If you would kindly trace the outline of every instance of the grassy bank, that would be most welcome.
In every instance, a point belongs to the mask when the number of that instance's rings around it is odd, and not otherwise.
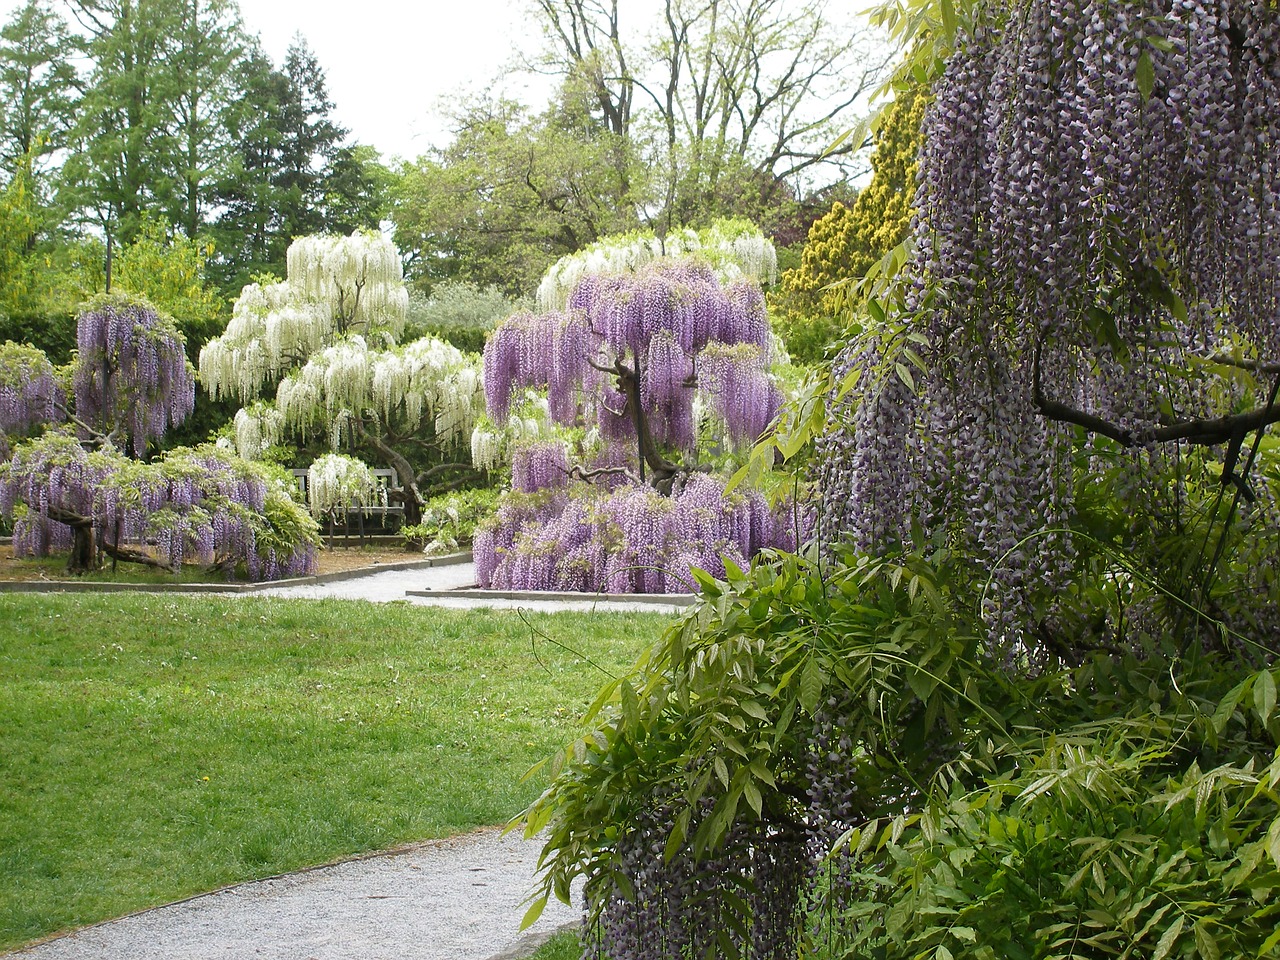
[[[540,638],[512,611],[445,611],[397,604],[127,595],[0,595],[0,950],[54,932],[255,877],[508,819],[541,790],[542,782],[518,783],[527,768],[578,731],[578,717],[605,677],[588,659],[613,672],[626,665],[668,620],[662,615],[569,613],[531,617]]]

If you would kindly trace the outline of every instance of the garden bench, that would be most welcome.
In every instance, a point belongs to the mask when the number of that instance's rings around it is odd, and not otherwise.
[[[392,495],[404,492],[395,468],[376,468],[371,470],[378,488],[373,502],[363,509],[353,503],[348,509],[344,521],[345,532],[349,534],[352,527],[356,527],[362,540],[364,535],[364,520],[366,516],[378,517],[382,526],[387,526],[389,519],[393,519],[398,527],[404,521],[404,507],[402,502],[392,502]],[[308,500],[309,469],[290,469],[305,504]]]

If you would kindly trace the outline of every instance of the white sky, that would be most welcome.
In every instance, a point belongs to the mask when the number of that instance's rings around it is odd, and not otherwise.
[[[238,0],[246,32],[259,34],[266,54],[280,67],[294,34],[301,31],[325,72],[336,120],[351,131],[350,139],[375,146],[387,161],[395,156],[412,160],[433,146],[445,146],[449,140],[442,107],[468,92],[477,93],[493,82],[520,49],[533,54],[542,40],[529,12],[530,0],[292,0]],[[541,107],[553,88],[542,77],[523,77],[532,87],[522,99]],[[27,0],[0,0],[0,22],[8,22]],[[74,23],[65,3],[54,0],[53,7]],[[511,95],[522,95],[521,85],[503,87]]]
[[[520,50],[535,53],[541,40],[537,26],[530,19],[527,0],[299,0],[240,0],[239,6],[247,31],[259,34],[266,52],[279,67],[295,32],[302,32],[325,72],[336,119],[351,131],[351,139],[377,147],[386,158],[414,159],[432,146],[445,146],[448,138],[443,111],[461,95],[483,91]],[[525,77],[533,86],[531,102],[542,105],[551,89],[540,77]],[[520,94],[522,89],[507,87],[509,93]]]

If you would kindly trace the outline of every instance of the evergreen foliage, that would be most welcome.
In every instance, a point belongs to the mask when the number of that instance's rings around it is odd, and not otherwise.
[[[849,207],[837,200],[826,215],[813,222],[797,268],[785,271],[771,301],[776,324],[792,356],[811,363],[822,359],[827,347],[838,341],[858,300],[851,287],[889,252],[907,238],[920,140],[920,127],[927,96],[915,82],[902,89],[881,116],[871,160],[873,176]]]

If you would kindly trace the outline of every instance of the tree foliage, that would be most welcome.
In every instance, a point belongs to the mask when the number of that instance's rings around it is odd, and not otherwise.
[[[1241,671],[1239,662],[1198,653],[1171,663],[1158,635],[1138,658],[1099,651],[1035,676],[1019,675],[986,655],[979,580],[939,553],[940,566],[918,556],[884,560],[844,555],[838,565],[784,556],[703,588],[706,601],[646,652],[633,671],[608,683],[590,711],[598,726],[551,759],[552,786],[522,817],[527,834],[545,837],[541,896],[568,899],[572,882],[585,877],[588,909],[584,932],[589,951],[612,958],[828,956],[906,958],[924,956],[1264,956],[1276,947],[1274,892],[1280,882],[1276,669]]]
[[[872,179],[849,206],[837,201],[826,215],[813,222],[797,268],[785,271],[770,304],[789,350],[798,358],[814,362],[822,357],[825,348],[839,339],[850,309],[858,301],[851,297],[851,286],[908,237],[910,206],[916,190],[915,174],[920,143],[920,125],[927,96],[914,82],[900,91],[894,101],[885,109],[875,136],[876,145],[871,157]]]
[[[444,277],[499,287],[512,297],[529,291],[552,262],[608,234],[634,227],[637,223],[627,185],[610,162],[611,144],[588,126],[580,105],[567,98],[532,118],[524,108],[506,101],[477,103],[457,118],[453,141],[448,148],[404,166],[394,190],[395,241],[407,253],[409,274],[423,288]]]
[[[235,415],[237,446],[245,456],[256,457],[286,437],[327,437],[336,451],[349,444],[367,449],[370,456],[395,469],[404,486],[406,520],[415,524],[431,482],[448,484],[468,475],[469,464],[461,454],[482,397],[478,368],[470,358],[438,339],[426,337],[398,347],[408,301],[397,250],[383,236],[358,232],[349,237],[314,236],[298,238],[289,248],[287,280],[246,286],[233,308],[233,317],[224,334],[207,343],[200,356],[200,380],[215,399],[226,395],[247,405],[266,389],[274,389],[274,402],[250,404]]]
[[[803,3],[663,0],[659,16],[639,30],[627,22],[619,2],[587,3],[576,0],[537,0],[548,34],[548,62],[578,86],[601,124],[653,172],[650,200],[664,229],[703,224],[716,216],[739,215],[757,220],[778,207],[816,167],[843,168],[862,146],[848,141],[835,146],[838,119],[877,83],[882,67],[866,38],[839,21],[824,2]]]

